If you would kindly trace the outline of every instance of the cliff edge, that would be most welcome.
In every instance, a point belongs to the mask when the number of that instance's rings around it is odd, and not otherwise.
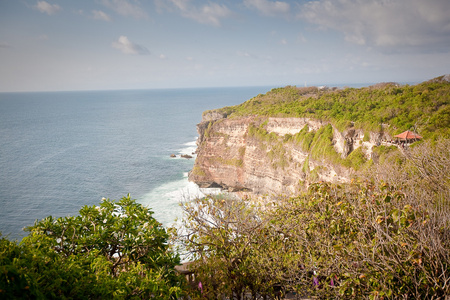
[[[450,109],[449,103],[450,87],[447,77],[443,76],[415,86],[403,86],[393,83],[387,83],[360,89],[330,89],[286,87],[272,90],[264,95],[259,95],[240,105],[204,112],[202,121],[197,127],[199,135],[196,161],[188,179],[196,183],[201,187],[218,187],[231,191],[244,191],[256,194],[295,194],[311,183],[317,181],[340,182],[348,182],[356,171],[376,162],[383,151],[398,151],[393,136],[401,131],[412,128],[427,138],[432,138],[437,134],[449,135]]]
[[[322,128],[331,127],[333,134],[331,142],[336,152],[345,158],[349,153],[361,147],[365,156],[370,160],[372,147],[383,138],[390,138],[379,134],[372,134],[372,139],[363,143],[364,133],[360,130],[349,130],[341,133],[328,122],[306,118],[285,118],[250,116],[246,117],[228,119],[226,118],[202,121],[198,126],[199,134],[197,156],[193,169],[189,175],[189,179],[202,187],[218,187],[231,191],[246,191],[258,194],[292,194],[297,192],[303,187],[313,181],[348,182],[352,176],[353,169],[337,164],[330,163],[325,159],[314,158],[311,152],[302,147],[301,141],[294,136],[301,134],[303,129],[309,133],[316,132]]]

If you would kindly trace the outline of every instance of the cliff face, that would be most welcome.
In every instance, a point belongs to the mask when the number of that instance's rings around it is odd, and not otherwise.
[[[232,191],[247,191],[256,194],[293,194],[312,181],[347,182],[351,179],[352,169],[338,164],[329,163],[326,159],[314,159],[310,151],[305,151],[301,141],[293,139],[302,129],[315,132],[325,126],[330,126],[329,123],[307,118],[279,118],[252,116],[236,118],[229,118],[224,114],[210,112],[203,116],[203,120],[197,127],[199,133],[197,155],[193,170],[189,173],[189,179],[202,187],[219,187]],[[341,133],[333,127],[332,142],[335,150],[343,158],[347,157],[350,153],[360,147],[367,158],[371,157],[371,148],[383,138],[382,134],[371,133],[369,138],[364,138],[364,133],[360,130],[351,129]]]
[[[445,75],[414,86],[384,83],[358,89],[350,88],[345,89],[289,86],[273,89],[264,94],[260,94],[238,105],[204,112],[202,121],[198,126],[199,137],[197,158],[193,169],[188,177],[202,187],[221,187],[232,191],[245,190],[258,194],[293,194],[315,181],[344,182],[349,181],[354,171],[377,162],[396,150],[391,143],[385,142],[393,139],[389,134],[395,135],[412,128],[425,138],[445,137],[450,135],[449,116],[450,91],[449,76]],[[382,144],[383,147],[373,147]]]

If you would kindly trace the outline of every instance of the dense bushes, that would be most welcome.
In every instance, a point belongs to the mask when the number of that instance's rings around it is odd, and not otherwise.
[[[175,299],[181,294],[183,282],[173,268],[179,263],[179,258],[169,251],[167,242],[169,237],[164,228],[152,216],[152,212],[138,204],[128,196],[118,201],[104,200],[99,206],[83,207],[79,216],[54,219],[50,217],[43,219],[27,229],[30,232],[19,245],[4,238],[0,239],[0,298],[5,299],[138,299]]]
[[[407,85],[402,86],[392,83],[382,84],[358,89],[348,88],[342,90],[330,89],[321,90],[316,88],[299,88],[292,86],[274,89],[263,95],[259,95],[237,106],[224,108],[229,117],[248,115],[295,117],[307,117],[331,121],[341,132],[350,124],[354,124],[356,128],[372,131],[379,131],[381,124],[390,124],[389,130],[391,134],[397,134],[405,130],[413,128],[427,138],[436,138],[440,136],[450,137],[450,106],[450,83],[444,80],[437,79],[412,86]]]
[[[368,175],[367,179],[344,185],[334,185],[323,183],[313,184],[305,195],[289,198],[284,197],[256,205],[248,201],[219,198],[207,198],[183,204],[185,215],[183,229],[177,236],[192,256],[197,277],[203,284],[203,295],[198,291],[193,291],[192,298],[204,296],[214,298],[220,295],[241,300],[246,293],[256,298],[266,297],[274,298],[280,295],[280,291],[292,291],[305,296],[315,296],[325,299],[383,298],[404,299],[443,299],[450,294],[450,179],[447,171],[450,166],[449,141],[445,140],[435,144],[425,143],[412,150],[407,157],[386,159],[388,163]]]

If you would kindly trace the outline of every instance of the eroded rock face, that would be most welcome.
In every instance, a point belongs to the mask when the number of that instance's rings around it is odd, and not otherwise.
[[[351,178],[352,170],[339,165],[334,165],[325,161],[311,159],[311,154],[303,150],[299,144],[286,139],[287,135],[293,136],[299,132],[306,126],[311,130],[316,131],[329,123],[306,118],[272,118],[253,116],[227,119],[224,115],[221,119],[217,114],[214,117],[207,115],[197,127],[199,133],[197,155],[193,170],[189,173],[189,180],[195,182],[201,187],[219,187],[233,191],[246,191],[256,194],[294,194],[313,181],[346,182]],[[341,133],[333,127],[333,142],[336,152],[340,153],[343,158],[359,147],[363,147],[363,151],[370,159],[371,149],[381,137],[375,134],[364,141],[364,131],[351,129]],[[260,136],[251,132],[255,128],[264,128],[266,136]]]

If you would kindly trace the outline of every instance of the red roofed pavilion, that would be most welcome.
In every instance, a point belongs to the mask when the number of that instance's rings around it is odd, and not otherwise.
[[[395,136],[395,138],[402,140],[407,141],[422,139],[422,136],[419,135],[413,132],[409,131],[404,131],[404,132]]]

